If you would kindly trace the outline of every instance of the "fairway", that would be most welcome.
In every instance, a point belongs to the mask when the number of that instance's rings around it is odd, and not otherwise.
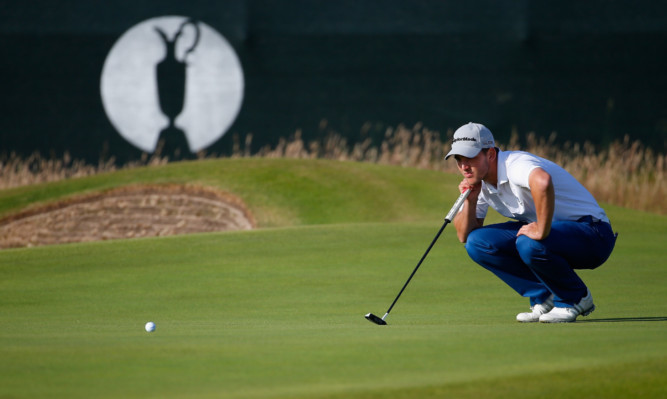
[[[528,309],[528,302],[469,260],[453,229],[447,228],[387,319],[389,326],[378,326],[363,319],[367,312],[383,315],[441,225],[443,219],[421,217],[416,221],[309,224],[244,231],[0,250],[0,398],[531,398],[535,397],[564,398],[664,398],[667,393],[667,271],[665,263],[666,217],[607,206],[615,228],[620,234],[616,250],[607,263],[596,271],[580,271],[595,297],[597,311],[575,323],[562,325],[516,323],[515,314]],[[424,194],[434,174],[426,172],[426,183],[411,181]],[[150,320],[157,324],[156,332],[146,333],[143,325]],[[456,197],[442,199],[442,217]],[[439,211],[430,207],[423,214]]]

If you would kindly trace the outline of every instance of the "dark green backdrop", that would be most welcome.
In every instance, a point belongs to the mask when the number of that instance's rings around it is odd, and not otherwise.
[[[320,135],[319,122],[326,118],[330,127],[354,140],[359,139],[362,124],[372,122],[371,135],[381,136],[387,126],[420,122],[432,129],[444,132],[472,120],[486,124],[503,141],[515,126],[521,134],[532,131],[544,136],[556,131],[560,140],[592,141],[601,145],[626,134],[664,152],[667,142],[667,3],[651,1],[513,1],[283,0],[177,1],[173,0],[93,2],[85,0],[53,1],[0,2],[0,78],[3,84],[0,99],[0,153],[28,154],[34,151],[58,156],[64,152],[95,162],[101,156],[116,156],[120,163],[141,155],[117,133],[104,114],[99,92],[100,76],[105,57],[116,40],[130,27],[149,18],[166,15],[183,15],[199,19],[222,33],[237,51],[245,73],[245,93],[242,109],[232,128],[207,152],[224,153],[230,151],[232,135],[253,132],[255,146],[273,142],[302,128],[307,139]]]

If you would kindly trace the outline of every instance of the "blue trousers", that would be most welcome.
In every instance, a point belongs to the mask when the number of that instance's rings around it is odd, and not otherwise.
[[[587,288],[574,269],[593,269],[604,263],[610,255],[615,245],[616,236],[607,222],[594,222],[591,217],[585,217],[577,221],[553,221],[549,236],[543,240],[534,240],[526,236],[515,236],[525,222],[509,222],[484,226],[471,232],[467,238],[466,249],[470,257],[477,263],[492,272],[522,296],[530,298],[531,306],[541,303],[553,293],[555,305],[559,307],[571,307],[587,295]]]

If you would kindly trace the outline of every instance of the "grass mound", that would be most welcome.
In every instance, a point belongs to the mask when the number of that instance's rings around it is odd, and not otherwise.
[[[74,195],[87,194],[129,185],[144,184],[186,184],[211,187],[234,195],[243,201],[255,217],[258,227],[276,227],[294,225],[349,222],[423,221],[444,216],[457,194],[457,176],[439,172],[361,163],[313,160],[245,158],[247,159],[224,159],[174,163],[108,173],[82,178],[10,189],[0,191],[0,217],[17,211],[29,205],[59,200]]]

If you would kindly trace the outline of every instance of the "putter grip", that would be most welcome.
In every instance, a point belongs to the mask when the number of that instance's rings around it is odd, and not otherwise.
[[[446,222],[451,222],[461,206],[470,193],[471,189],[468,189],[460,195],[451,209],[445,218]]]

